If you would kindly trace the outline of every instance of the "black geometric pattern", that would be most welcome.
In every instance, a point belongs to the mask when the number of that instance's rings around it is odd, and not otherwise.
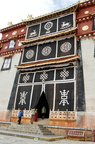
[[[65,110],[73,111],[74,109],[74,82],[70,82],[72,83],[60,83],[56,84],[56,95],[55,106],[55,110],[59,110],[58,109],[61,111],[67,111]]]
[[[29,26],[27,29],[26,39],[36,38],[34,37],[36,37],[45,35],[53,33],[58,31],[62,31],[72,28],[74,24],[73,23],[73,14],[71,14],[61,17],[56,18],[58,19],[52,19],[51,21],[51,19],[47,21],[45,21],[39,24]]]
[[[69,29],[73,27],[73,14],[69,14],[71,15],[67,15],[63,17],[59,18],[58,27],[58,31]]]
[[[19,86],[18,88],[16,102],[15,109],[29,109],[29,105],[31,93],[31,88],[33,87],[29,85],[27,86]]]

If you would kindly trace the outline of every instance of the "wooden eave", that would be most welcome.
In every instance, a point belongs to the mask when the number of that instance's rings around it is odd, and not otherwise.
[[[22,38],[25,38],[25,33],[20,35],[19,34],[17,35],[11,36],[8,38],[0,40],[0,43],[2,43],[10,41],[11,39],[14,40]]]
[[[90,15],[95,18],[95,13],[91,13]]]
[[[95,1],[93,0],[89,0],[84,2],[83,2],[79,4],[79,8],[83,8],[93,5],[95,5]]]
[[[33,18],[34,19],[30,21],[30,24],[32,24],[44,21],[50,19],[58,17],[62,15],[68,14],[77,10],[79,2],[78,2],[74,4],[69,7],[68,7],[64,9],[58,10],[47,14],[43,15]]]
[[[1,34],[2,32],[6,32],[20,27],[32,24],[38,22],[50,19],[51,18],[57,17],[61,15],[76,11],[76,10],[78,6],[79,2],[77,3],[76,3],[71,6],[64,9],[63,9],[49,13],[41,16],[36,17],[31,20],[26,20],[20,23],[18,23],[14,25],[4,28],[0,30]]]
[[[89,37],[95,37],[95,29],[94,31],[88,32],[87,31],[84,35],[84,33],[82,34],[78,34],[76,35],[78,39],[79,38],[80,39],[86,37],[84,38]]]
[[[49,35],[38,37],[36,38],[23,41],[20,42],[23,44],[23,45],[35,43],[40,42],[47,40],[59,38],[63,36],[74,34],[76,31],[77,27],[75,27],[66,31],[57,32]]]
[[[68,58],[62,58],[50,60],[48,60],[40,62],[27,63],[16,66],[15,67],[19,69],[28,68],[32,67],[32,68],[36,67],[49,65],[58,64],[66,63],[72,61],[70,62],[75,61],[81,57],[78,55],[75,56],[72,56]]]
[[[89,13],[89,14],[83,17],[78,17],[76,18],[77,22],[80,22],[89,20],[93,18],[94,16],[95,18],[95,13]]]
[[[21,48],[16,48],[18,49],[14,49],[3,51],[5,52],[0,52],[0,57],[3,56],[4,56],[12,54],[13,56],[14,53],[18,53],[23,51],[23,49]]]
[[[29,21],[25,21],[25,22],[18,23],[7,27],[2,29],[0,29],[0,33],[5,32],[7,32],[11,30],[19,28],[23,26],[25,26],[29,24]]]
[[[80,17],[76,18],[76,21],[77,23],[90,20],[94,17],[93,16],[89,14],[89,15],[84,17]]]

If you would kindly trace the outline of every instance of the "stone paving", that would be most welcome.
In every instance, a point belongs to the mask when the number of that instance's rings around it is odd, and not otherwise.
[[[81,141],[77,141],[65,140],[51,141],[42,141],[37,139],[33,139],[23,138],[13,136],[1,135],[0,133],[0,144],[94,144],[94,142],[89,142]]]

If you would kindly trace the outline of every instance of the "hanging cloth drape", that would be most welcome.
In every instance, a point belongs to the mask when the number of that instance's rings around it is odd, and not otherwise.
[[[33,90],[32,101],[31,105],[31,109],[36,107],[37,104],[41,95],[41,93],[42,85],[35,85]]]

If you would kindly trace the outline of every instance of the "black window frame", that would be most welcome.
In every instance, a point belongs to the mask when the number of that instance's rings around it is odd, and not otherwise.
[[[95,29],[95,16],[92,21],[92,31],[94,31]]]
[[[9,58],[5,58],[2,66],[1,71],[7,70],[11,69],[12,57],[7,57]],[[10,66],[7,67],[3,66],[7,64],[6,60],[10,59],[10,63],[9,61],[8,64]],[[5,68],[4,69],[4,67],[5,67]]]
[[[16,40],[12,39],[11,39],[9,43],[7,51],[8,50],[15,49],[16,45]],[[13,45],[15,46],[10,48],[10,44],[13,40],[15,44]]]

